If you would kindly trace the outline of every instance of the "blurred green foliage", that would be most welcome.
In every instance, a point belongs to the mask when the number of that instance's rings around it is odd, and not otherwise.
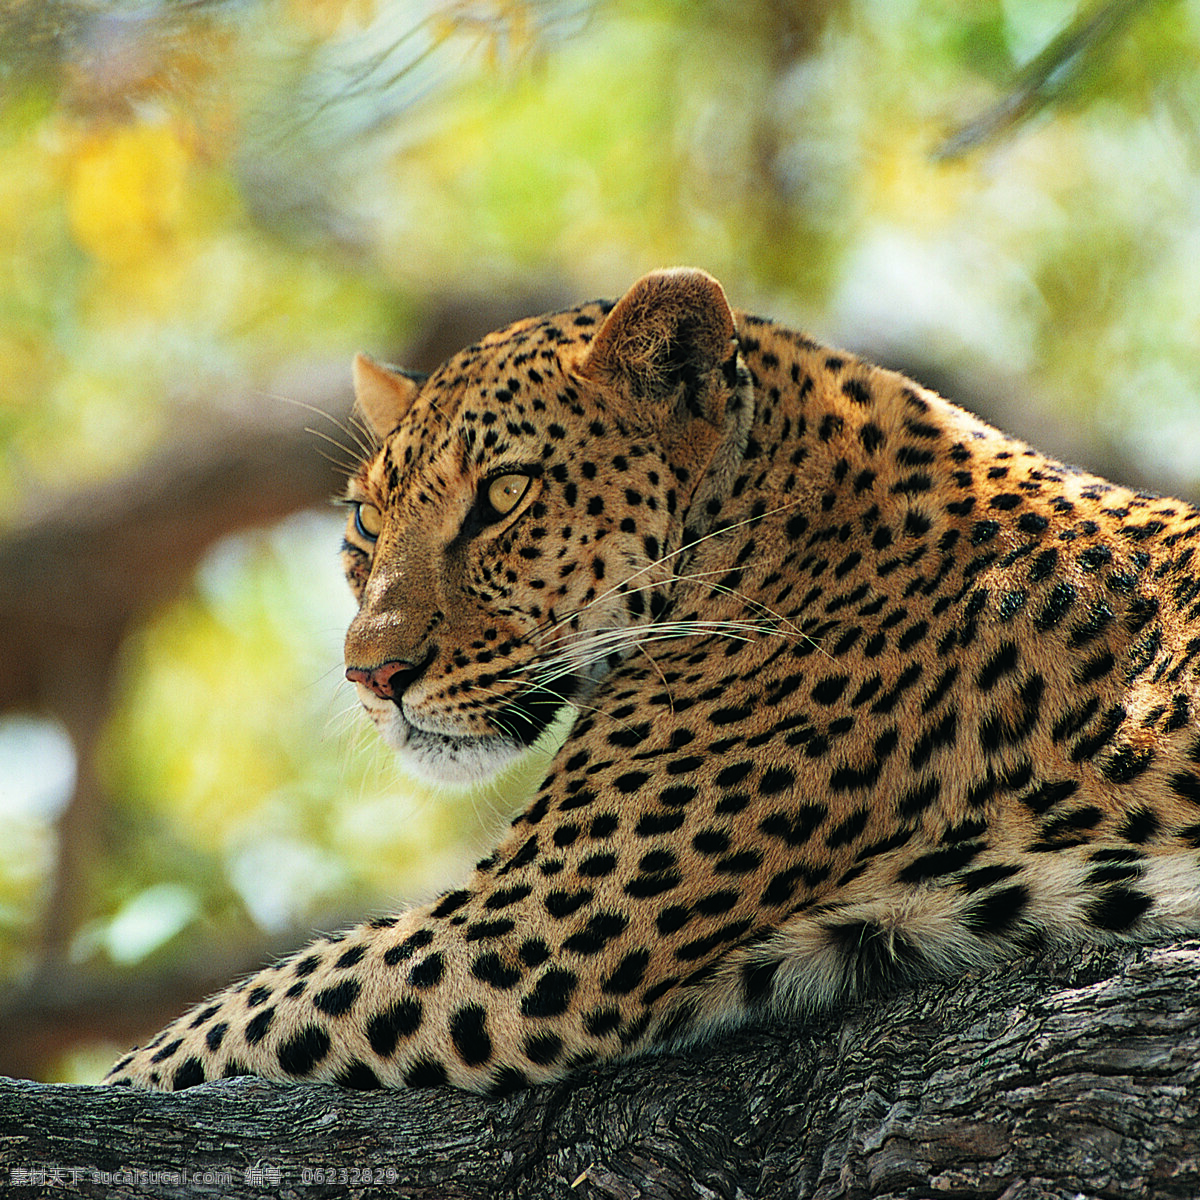
[[[1118,26],[1048,77],[1028,114],[953,157],[937,153],[956,132],[1010,97],[1024,67],[1095,4],[1040,0],[659,0],[647,2],[280,0],[117,6],[3,0],[0,4],[0,526],[15,524],[38,496],[129,470],[196,410],[271,399],[276,380],[299,364],[394,348],[417,326],[430,297],[567,285],[581,298],[617,294],[646,268],[686,261],[718,274],[736,304],[801,323],[823,338],[1022,389],[1046,412],[1097,427],[1132,460],[1150,463],[1166,490],[1196,492],[1200,471],[1200,0],[1129,3]],[[537,771],[478,797],[434,797],[401,777],[356,716],[340,677],[340,639],[351,605],[337,570],[338,521],[314,514],[216,547],[185,596],[152,617],[127,650],[118,712],[105,736],[102,770],[114,804],[109,860],[75,950],[82,961],[160,961],[187,953],[197,936],[282,929],[435,888],[483,841]],[[24,968],[53,865],[53,803],[32,800],[13,775],[0,781],[0,965]],[[37,740],[12,721],[0,725],[3,746]]]

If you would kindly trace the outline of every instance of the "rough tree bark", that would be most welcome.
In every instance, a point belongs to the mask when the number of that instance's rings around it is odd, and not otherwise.
[[[12,1196],[363,1196],[615,1200],[619,1198],[940,1197],[1030,1200],[1035,1197],[1197,1197],[1200,1187],[1200,939],[1165,946],[1054,951],[1013,967],[863,1003],[783,1028],[747,1032],[679,1055],[647,1057],[585,1071],[570,1081],[495,1101],[448,1091],[369,1093],[240,1079],[169,1095],[13,1082],[0,1086],[0,1192]]]

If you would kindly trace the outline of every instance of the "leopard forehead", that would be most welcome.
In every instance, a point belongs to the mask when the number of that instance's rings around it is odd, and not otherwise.
[[[367,472],[376,490],[394,494],[402,490],[412,472],[454,451],[464,473],[494,460],[502,460],[515,438],[552,440],[562,424],[585,416],[574,371],[613,303],[598,301],[541,317],[523,319],[456,353],[429,377],[406,419],[390,434]]]

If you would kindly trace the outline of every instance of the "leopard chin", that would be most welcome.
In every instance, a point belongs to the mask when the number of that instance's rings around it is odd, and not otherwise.
[[[410,727],[403,747],[396,747],[400,760],[408,771],[425,783],[463,787],[483,784],[493,779],[527,753],[528,747],[509,739],[493,735],[478,737],[459,737],[430,733]]]
[[[489,782],[523,757],[570,707],[560,692],[551,697],[532,688],[505,708],[494,718],[504,733],[467,734],[424,728],[407,715],[402,706],[392,701],[381,702],[360,684],[360,701],[384,742],[395,751],[405,770],[424,783],[457,787],[471,787]]]

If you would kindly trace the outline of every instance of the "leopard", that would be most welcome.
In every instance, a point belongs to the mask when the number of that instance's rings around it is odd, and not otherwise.
[[[731,306],[719,282],[701,270],[678,268],[644,275],[622,297],[519,321],[458,353],[425,378],[360,355],[353,363],[357,410],[375,440],[349,481],[342,562],[359,607],[345,635],[345,675],[371,722],[414,774],[443,784],[487,780],[549,738],[544,778],[493,849],[459,884],[427,902],[318,939],[200,1004],[111,1068],[107,1083],[172,1091],[243,1074],[364,1089],[446,1085],[496,1096],[646,1051],[677,1051],[750,1022],[779,1023],[969,971],[987,971],[1042,947],[1183,936],[1200,924],[1200,511],[1191,504],[1121,487],[1034,451],[910,379]]]

